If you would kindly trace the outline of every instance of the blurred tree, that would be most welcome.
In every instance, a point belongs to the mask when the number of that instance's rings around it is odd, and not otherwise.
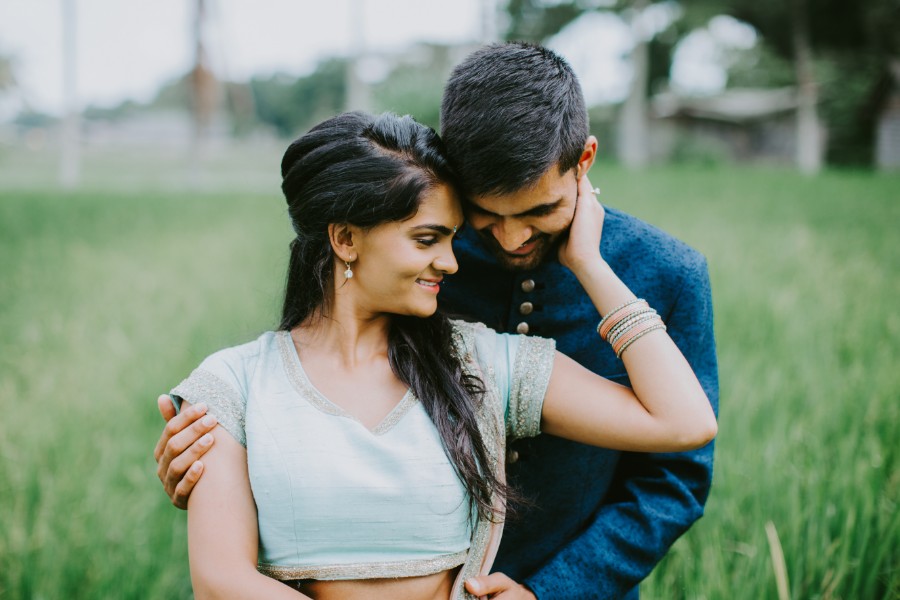
[[[378,111],[390,111],[395,113],[412,115],[416,120],[437,130],[439,129],[440,108],[443,86],[448,75],[432,68],[427,64],[422,65],[401,65],[394,69],[388,77],[374,88],[374,103]]]
[[[205,37],[207,13],[206,0],[195,0],[195,10],[193,27],[194,57],[194,64],[189,76],[191,105],[191,115],[193,127],[189,167],[192,180],[195,184],[199,182],[203,162],[205,161],[211,126],[218,104],[219,88],[217,79],[210,66]]]
[[[631,56],[634,72],[629,92],[618,117],[617,146],[619,158],[626,166],[641,167],[649,161],[647,101],[652,92],[667,87],[675,47],[688,30],[685,20],[671,18],[661,31],[656,31],[647,23],[649,11],[662,8],[669,14],[678,13],[677,4],[670,0],[651,2],[647,0],[571,0],[562,2],[542,0],[510,0],[507,9],[510,19],[505,39],[544,42],[588,11],[607,11],[619,14],[631,27],[635,43]]]
[[[374,87],[374,103],[377,110],[411,115],[418,121],[438,130],[443,87],[456,61],[452,47],[435,44],[422,44],[409,54],[399,58],[385,79]]]
[[[818,120],[828,124],[827,159],[841,163],[870,163],[874,132],[873,99],[886,77],[891,59],[900,56],[900,3],[895,0],[818,0],[813,4],[799,0],[681,0],[682,16],[648,41],[646,75],[640,72],[642,61],[637,61],[635,80],[646,83],[647,94],[667,86],[675,46],[689,31],[706,25],[715,15],[727,14],[754,27],[761,37],[758,48],[748,52],[731,68],[730,85],[777,86],[794,83],[800,91],[802,108],[798,134],[803,140],[804,163],[807,169],[816,169],[817,158],[813,152]],[[544,42],[587,11],[602,10],[615,12],[627,19],[637,0],[510,0],[507,6],[510,22],[505,38]]]
[[[815,93],[820,104],[823,120],[828,126],[828,160],[840,163],[871,163],[874,137],[874,117],[870,100],[885,75],[892,57],[900,56],[900,3],[890,0],[858,0],[852,3],[841,0],[817,0],[814,10],[803,12],[803,6],[785,5],[778,0],[726,0],[717,4],[735,17],[754,26],[777,55],[793,62],[801,95]]]
[[[292,137],[306,131],[316,123],[341,112],[345,106],[347,61],[342,58],[331,58],[319,64],[314,72],[307,76],[299,78],[282,75],[275,75],[265,79],[255,78],[251,80],[250,84],[259,120],[270,125],[282,136]]]

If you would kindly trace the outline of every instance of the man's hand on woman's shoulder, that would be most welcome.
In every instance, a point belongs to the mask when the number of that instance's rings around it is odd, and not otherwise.
[[[167,394],[158,397],[158,407],[163,418],[167,421],[154,451],[154,457],[157,463],[157,474],[167,494],[174,505],[179,508],[186,509],[188,499],[203,470],[203,463],[198,459],[211,448],[214,442],[214,436],[210,432],[218,423],[213,415],[205,415],[207,408],[205,404],[189,405],[185,403],[181,413],[177,414],[171,398]]]

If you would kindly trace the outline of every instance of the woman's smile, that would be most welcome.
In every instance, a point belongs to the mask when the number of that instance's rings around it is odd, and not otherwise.
[[[416,280],[416,284],[422,287],[426,292],[437,294],[440,290],[440,283],[442,280],[442,278],[438,279],[428,279],[420,278]]]

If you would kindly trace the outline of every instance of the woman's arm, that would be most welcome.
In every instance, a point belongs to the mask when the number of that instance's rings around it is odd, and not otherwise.
[[[683,451],[703,446],[716,436],[717,428],[715,416],[708,400],[691,368],[677,347],[664,330],[658,329],[643,335],[627,347],[621,356],[634,389],[613,383],[589,371],[564,355],[557,354],[543,405],[541,428],[543,432],[588,444],[623,450],[650,452]],[[560,260],[575,274],[601,315],[605,315],[636,298],[601,257],[599,250],[604,208],[594,200],[587,176],[581,178],[575,215],[568,239],[560,250]],[[606,344],[598,334],[597,344]]]
[[[188,503],[188,534],[191,577],[195,596],[198,600],[213,598],[246,599],[265,598],[292,600],[308,597],[273,579],[257,572],[258,532],[256,509],[249,483],[246,450],[220,426],[214,429],[218,442],[205,454],[206,471],[191,493]]]

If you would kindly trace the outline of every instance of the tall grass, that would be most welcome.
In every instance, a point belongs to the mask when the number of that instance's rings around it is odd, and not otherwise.
[[[642,587],[644,598],[778,598],[773,542],[783,549],[786,588],[791,598],[900,598],[900,468],[900,373],[895,364],[900,356],[900,178],[856,173],[829,173],[812,180],[773,170],[654,170],[639,176],[603,166],[593,176],[607,201],[671,231],[708,255],[713,282],[721,382],[721,412],[714,487],[704,518],[680,541]],[[190,598],[183,513],[169,506],[155,476],[152,450],[161,426],[154,399],[214,349],[246,340],[275,324],[290,232],[278,196],[247,193],[199,194],[139,192],[65,194],[0,191],[0,598]]]

